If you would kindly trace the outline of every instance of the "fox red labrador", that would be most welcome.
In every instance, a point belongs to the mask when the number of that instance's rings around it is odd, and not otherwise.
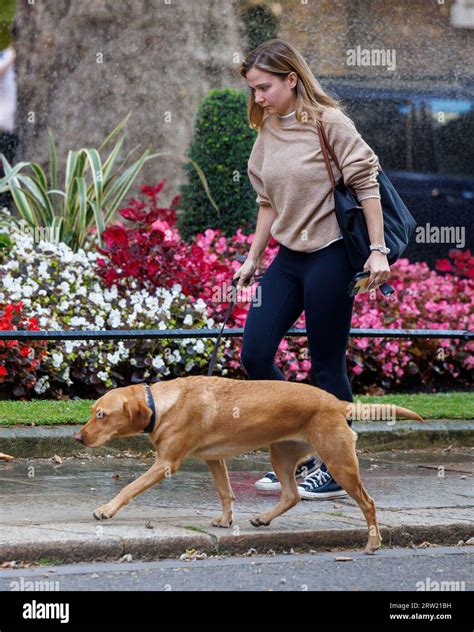
[[[381,537],[377,523],[375,503],[362,484],[356,452],[356,434],[347,423],[347,418],[390,419],[393,423],[399,416],[424,422],[414,411],[389,404],[365,404],[344,402],[324,390],[308,384],[273,380],[241,380],[208,376],[192,376],[154,383],[151,387],[141,384],[113,389],[102,396],[92,405],[92,417],[74,437],[88,447],[101,447],[112,438],[131,436],[146,432],[156,449],[157,459],[150,469],[126,487],[112,500],[94,511],[97,520],[110,519],[136,496],[178,470],[183,459],[191,455],[205,460],[214,479],[222,504],[223,514],[212,521],[213,526],[230,527],[233,520],[232,506],[234,497],[224,459],[264,447],[269,446],[272,465],[281,484],[281,497],[275,507],[250,519],[255,527],[270,525],[273,519],[295,506],[300,500],[294,470],[304,458],[316,451],[336,480],[358,504],[366,519],[369,531],[366,553],[372,553],[380,547]]]

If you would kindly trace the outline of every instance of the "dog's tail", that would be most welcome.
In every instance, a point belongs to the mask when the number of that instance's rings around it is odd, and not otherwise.
[[[354,420],[364,421],[383,421],[394,422],[398,419],[403,418],[412,419],[424,423],[424,419],[419,415],[409,409],[391,404],[365,404],[358,402],[344,402],[346,405],[346,418],[350,417]]]

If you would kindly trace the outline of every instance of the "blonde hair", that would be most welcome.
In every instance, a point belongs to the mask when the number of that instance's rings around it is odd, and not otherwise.
[[[298,121],[318,125],[323,112],[328,108],[337,108],[344,112],[344,107],[341,102],[334,99],[326,93],[312,72],[302,55],[289,43],[281,39],[271,39],[264,42],[248,54],[239,69],[240,74],[245,78],[249,70],[254,67],[284,79],[293,71],[297,74],[295,115]],[[254,92],[250,91],[247,112],[251,128],[259,130],[263,121],[268,115],[261,106],[255,102]]]

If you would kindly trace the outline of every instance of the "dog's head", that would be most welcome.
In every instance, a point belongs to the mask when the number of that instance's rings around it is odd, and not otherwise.
[[[145,390],[142,385],[135,385],[110,390],[96,401],[92,406],[92,416],[76,435],[75,439],[81,442],[85,447],[100,447],[113,438],[132,436],[143,432],[150,420],[153,411],[147,404]]]

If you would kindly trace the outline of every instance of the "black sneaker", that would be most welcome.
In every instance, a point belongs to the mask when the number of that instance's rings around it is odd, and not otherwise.
[[[255,482],[255,487],[260,490],[267,491],[281,490],[281,485],[274,471],[270,471],[265,474],[265,476]],[[310,457],[309,459],[303,462],[296,467],[295,477],[298,482],[302,481],[310,474],[318,469],[317,464],[316,457]]]
[[[324,463],[316,471],[306,477],[298,486],[298,490],[302,499],[317,500],[324,500],[346,496],[349,494],[338,484],[327,469]]]

